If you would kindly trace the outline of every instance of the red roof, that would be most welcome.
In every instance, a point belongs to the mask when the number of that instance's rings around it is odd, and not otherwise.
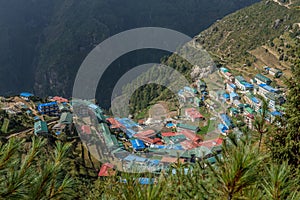
[[[51,99],[53,100],[61,103],[65,102],[69,102],[67,101],[69,100],[62,97],[56,96]]]
[[[182,147],[186,150],[188,150],[196,148],[198,145],[194,143],[195,142],[188,140],[184,140],[186,141],[180,142],[180,143]]]
[[[166,132],[162,133],[163,138],[164,137],[168,137],[175,136],[178,134],[175,132]]]
[[[182,130],[180,133],[184,135],[184,136],[190,140],[192,140],[194,142],[200,142],[202,139],[196,134],[190,131],[186,130]]]
[[[198,112],[195,108],[188,108],[185,110],[186,114],[186,115],[190,116],[192,118],[197,119],[202,118],[204,117],[200,114],[199,110]]]
[[[83,125],[81,128],[82,132],[86,134],[91,134],[91,131],[90,126],[86,125]]]
[[[113,167],[115,167],[110,163],[104,163],[101,167],[101,168],[98,174],[99,177],[108,176],[110,176],[115,175],[115,171],[113,171]]]
[[[254,115],[252,114],[247,114],[247,117],[253,119],[254,119]]]
[[[162,143],[160,138],[155,138],[153,139],[146,137],[137,136],[137,134],[135,134],[134,137],[139,139],[143,141],[144,142],[152,144],[161,144]]]
[[[222,144],[223,140],[222,138],[218,138],[213,140],[204,141],[198,144],[201,146],[204,146],[210,148],[217,146],[223,145]]]
[[[155,131],[153,130],[148,130],[144,131],[141,131],[136,134],[135,135],[135,136],[142,137],[152,137],[156,135]]]
[[[106,120],[111,124],[111,128],[119,128],[123,125],[119,124],[121,123],[119,122],[113,118],[107,118]]]

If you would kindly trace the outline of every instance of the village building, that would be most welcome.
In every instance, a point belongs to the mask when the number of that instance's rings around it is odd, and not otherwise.
[[[232,92],[236,92],[237,87],[236,86],[236,85],[231,82],[227,82],[226,85],[226,91],[230,93]]]
[[[38,120],[40,121],[36,121],[34,124],[34,134],[40,136],[40,135],[44,135],[48,134],[48,130],[47,123],[44,121]]]
[[[249,92],[247,93],[243,96],[243,97],[246,102],[257,112],[261,107],[262,106],[262,102],[256,97],[251,93]]]
[[[55,101],[59,103],[68,103],[69,102],[68,99],[62,97],[56,96],[54,97],[50,100]]]
[[[229,113],[231,117],[235,116],[239,114],[239,112],[237,108],[232,107],[229,109]]]
[[[192,142],[196,144],[202,141],[202,139],[195,133],[189,130],[181,130],[179,133],[184,135],[187,139],[191,140]]]
[[[258,84],[265,84],[270,85],[272,81],[267,77],[261,74],[257,74],[254,78],[254,79],[257,85]]]
[[[145,149],[146,147],[143,141],[139,139],[134,139],[130,140],[133,150],[138,151]]]
[[[234,125],[232,121],[229,116],[225,114],[222,114],[220,115],[222,123],[226,126],[227,129],[231,129],[235,126]]]
[[[285,101],[284,97],[278,94],[269,92],[264,95],[265,98],[268,102],[268,107],[274,110],[276,110],[276,106],[278,106],[279,104],[279,106],[283,104]]]
[[[271,68],[267,66],[264,67],[264,68],[267,73],[276,78],[280,78],[283,74],[284,73],[280,70],[276,68]]]
[[[135,134],[134,137],[135,138],[139,139],[145,143],[149,145],[152,144],[163,144],[160,138],[156,137],[156,132],[153,130],[144,130],[146,131],[141,131]]]
[[[234,92],[231,92],[230,95],[230,102],[233,102],[235,100],[240,100],[240,98],[238,94]]]
[[[270,92],[271,93],[279,93],[279,90],[272,87],[266,84],[259,84],[257,88],[254,90],[254,94],[257,94],[265,98],[266,98],[265,95],[265,94]]]
[[[185,114],[187,118],[193,122],[203,120],[204,118],[200,113],[199,111],[194,108],[189,108],[185,109]]]
[[[25,100],[28,101],[29,101],[29,98],[35,96],[31,93],[25,92],[21,92],[23,93],[20,93],[20,97]]]
[[[230,99],[230,95],[227,93],[223,93],[222,98],[225,102],[229,101]]]
[[[57,102],[48,102],[50,103],[45,103],[39,104],[37,108],[40,114],[53,115],[58,115],[59,109],[58,104],[57,106]]]
[[[217,104],[213,103],[215,102],[210,99],[206,99],[204,102],[205,106],[210,109],[214,109],[216,105]]]
[[[242,76],[236,76],[235,79],[235,83],[237,87],[238,88],[243,91],[249,90],[253,90],[254,87],[253,84],[248,83]]]
[[[178,131],[180,132],[186,130],[192,131],[193,133],[197,133],[199,130],[199,128],[200,127],[191,125],[179,123],[176,125],[177,131]]]

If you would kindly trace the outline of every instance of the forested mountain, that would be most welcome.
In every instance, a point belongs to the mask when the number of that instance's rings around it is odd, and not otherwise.
[[[91,49],[96,45],[113,34],[136,27],[153,26],[165,27],[177,30],[189,35],[193,36],[206,28],[216,20],[229,13],[258,1],[259,0],[214,0],[210,1],[200,0],[183,1],[179,0],[155,0],[151,1],[145,0],[87,0],[83,1],[75,0],[45,0],[37,1],[31,0],[25,1],[12,0],[8,1],[0,1],[0,94],[8,94],[26,90],[32,91],[40,95],[51,95],[56,94],[70,96],[74,77],[80,64]],[[130,67],[150,61],[158,61],[163,54],[159,52],[147,56],[144,52],[140,54],[135,51],[132,55],[117,61],[111,69],[121,73],[110,78],[110,84],[102,85],[102,88],[108,88],[106,92],[112,87],[115,80]],[[111,96],[108,94],[103,101]]]

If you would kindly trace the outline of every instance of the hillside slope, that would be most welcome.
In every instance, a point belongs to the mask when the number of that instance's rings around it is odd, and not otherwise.
[[[210,27],[195,37],[196,43],[208,51],[212,56],[217,64],[227,66],[236,75],[240,74],[244,76],[248,79],[253,78],[257,73],[261,73],[266,65],[283,70],[284,76],[288,77],[291,75],[290,68],[292,62],[298,57],[297,52],[300,52],[300,27],[298,24],[300,21],[300,12],[295,5],[298,2],[294,0],[288,9],[285,4],[281,4],[273,1],[262,1],[246,8],[240,10],[223,18],[215,23]],[[142,108],[146,108],[157,100],[167,99],[167,90],[155,87],[160,95],[146,96],[142,95],[145,91],[136,92],[131,102],[138,102],[137,105],[132,105],[132,110],[138,111]],[[165,60],[164,63],[175,68],[186,75],[190,74],[192,67],[181,60],[177,55],[173,55]],[[276,79],[272,83],[280,86],[284,86],[282,80],[284,79]],[[148,86],[143,89],[153,91],[152,86]],[[141,102],[145,103],[141,107]]]
[[[300,22],[300,12],[296,9],[289,9],[274,2],[270,1],[263,1],[254,5],[236,12],[215,23],[208,29],[204,31],[197,36],[197,41],[212,53],[217,56],[223,61],[228,62],[235,62],[240,61],[240,57],[246,54],[246,52],[264,44],[268,41],[280,36],[286,31],[290,30],[294,24]]]

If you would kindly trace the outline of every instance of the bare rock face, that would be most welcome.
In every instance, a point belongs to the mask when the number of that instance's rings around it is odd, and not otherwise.
[[[206,78],[207,77],[211,74],[216,70],[216,67],[214,66],[201,67],[199,66],[194,66],[194,67],[190,75],[193,80]]]

